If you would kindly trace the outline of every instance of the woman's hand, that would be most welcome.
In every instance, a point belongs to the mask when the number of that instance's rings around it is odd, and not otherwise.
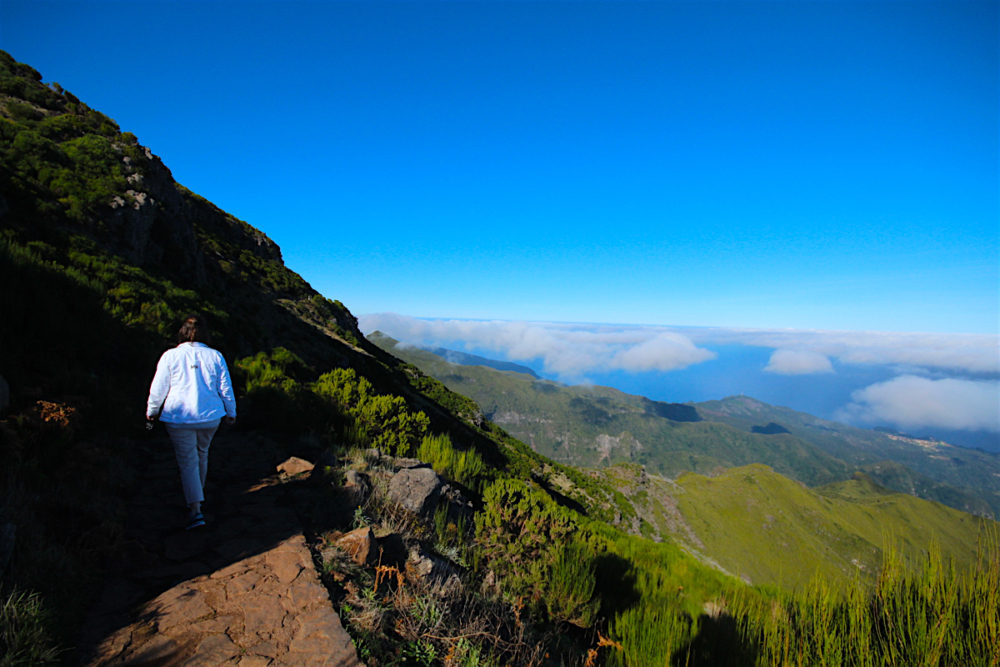
[[[236,417],[230,417],[226,416],[223,420],[225,424],[230,425],[234,425],[236,421]]]

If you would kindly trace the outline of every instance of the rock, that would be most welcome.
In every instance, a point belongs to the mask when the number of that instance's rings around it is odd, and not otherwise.
[[[431,468],[430,464],[415,458],[396,458],[392,460],[393,467],[397,470],[423,468]]]
[[[208,604],[206,594],[200,590],[194,589],[182,584],[165,592],[153,601],[153,609],[157,614],[157,631],[163,633],[178,626],[182,628],[190,625],[195,621],[213,613],[213,608]]]
[[[314,469],[314,465],[306,460],[293,456],[277,466],[277,471],[292,476],[303,473],[310,472]]]
[[[370,527],[363,527],[346,534],[337,540],[334,544],[340,549],[349,554],[353,561],[360,565],[365,565],[372,561],[376,554],[377,550],[375,546],[375,537]]]
[[[489,569],[483,579],[480,592],[489,597],[492,597],[500,595],[500,591],[495,572]]]
[[[462,589],[461,580],[457,571],[447,560],[426,552],[419,547],[415,547],[410,550],[405,566],[406,578],[412,582],[421,582],[437,594],[442,595]]]
[[[299,557],[298,553],[288,550],[274,550],[266,555],[266,562],[282,585],[287,585],[294,581],[305,568]]]
[[[180,532],[175,532],[164,539],[164,554],[170,561],[188,561],[201,554],[205,551],[207,540],[205,529],[199,529],[194,531]]]
[[[224,663],[240,654],[240,649],[226,634],[220,633],[207,636],[200,642],[194,655],[185,662],[189,665],[218,665]]]
[[[425,515],[433,512],[439,499],[442,486],[441,478],[430,468],[401,469],[390,479],[388,498],[406,509],[419,515]]]
[[[145,643],[138,646],[131,647],[125,660],[125,664],[138,665],[176,665],[184,663],[182,647],[174,641],[164,636],[160,635]]]
[[[345,475],[344,490],[348,497],[348,501],[355,506],[360,506],[367,500],[371,492],[371,484],[367,477],[363,474],[353,470],[348,470]]]

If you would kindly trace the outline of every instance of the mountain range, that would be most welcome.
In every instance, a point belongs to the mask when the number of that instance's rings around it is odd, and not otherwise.
[[[881,431],[856,428],[742,396],[698,403],[664,403],[594,385],[569,386],[517,372],[502,372],[488,366],[454,363],[429,350],[402,345],[375,331],[369,338],[392,353],[418,366],[453,390],[476,400],[486,416],[545,456],[570,465],[591,467],[624,462],[640,463],[651,472],[671,477],[686,472],[713,474],[735,466],[762,463],[791,478],[810,486],[849,480],[856,471],[888,489],[937,501],[960,510],[989,517],[1000,516],[1000,455]]]

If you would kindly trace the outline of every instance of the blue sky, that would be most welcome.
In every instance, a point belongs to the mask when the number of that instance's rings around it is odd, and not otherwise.
[[[161,157],[181,183],[267,233],[281,245],[287,265],[356,313],[394,312],[425,317],[998,334],[1000,314],[1000,211],[998,207],[998,2],[253,2],[60,2],[5,0],[0,5],[0,47],[111,117]]]

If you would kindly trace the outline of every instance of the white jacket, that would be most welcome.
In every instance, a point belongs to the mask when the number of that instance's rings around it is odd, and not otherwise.
[[[218,420],[224,416],[236,418],[236,406],[229,371],[222,354],[216,350],[201,343],[189,342],[168,350],[160,358],[150,389],[146,414],[171,424],[198,424]]]

